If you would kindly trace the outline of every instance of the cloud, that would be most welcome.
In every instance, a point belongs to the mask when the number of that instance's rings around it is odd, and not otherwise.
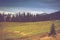
[[[51,9],[53,13],[53,9],[55,11],[56,10],[60,10],[60,0],[0,0],[0,10],[3,11],[7,11],[12,12],[10,11],[14,12],[17,11],[17,12],[22,10],[25,11],[23,10],[30,11],[36,11],[34,10],[38,11],[38,12],[42,10],[42,11],[49,12],[49,11],[52,12],[50,11]],[[23,8],[22,9],[22,7],[23,7]],[[25,10],[25,8],[26,8],[26,9]],[[37,9],[35,9],[35,8],[36,8]],[[49,10],[46,10],[47,9]]]

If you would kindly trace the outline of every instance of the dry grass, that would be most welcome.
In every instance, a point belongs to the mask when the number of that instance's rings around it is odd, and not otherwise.
[[[49,33],[51,25],[52,22],[51,21],[41,21],[41,22],[2,22],[0,23],[0,40],[2,35],[3,35],[3,39],[7,39],[7,40],[11,39],[11,40],[14,39],[14,40],[17,39],[17,40],[21,40],[21,37],[23,37],[22,39],[26,39],[26,40],[50,40],[51,38],[53,39],[52,37],[48,37],[49,36],[43,35],[44,33],[46,33],[46,32]],[[56,31],[60,29],[60,21],[58,20],[54,22],[56,27]],[[32,37],[32,35],[40,34],[38,35],[38,36],[34,36]],[[41,35],[42,34],[43,36],[40,37],[39,35]],[[24,38],[26,36],[26,38]],[[42,38],[44,36],[44,38]],[[29,37],[28,39],[27,37]],[[4,33],[2,34],[2,33]],[[46,36],[46,37],[45,37]],[[57,36],[58,37],[58,36]],[[59,36],[60,37],[60,36]],[[19,39],[18,39],[19,38]]]

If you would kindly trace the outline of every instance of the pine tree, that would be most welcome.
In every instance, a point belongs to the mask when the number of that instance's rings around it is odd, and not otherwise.
[[[56,25],[52,24],[51,29],[49,35],[50,36],[55,36],[56,34],[55,26]]]
[[[11,20],[11,14],[8,14],[6,18],[6,22],[10,22]]]

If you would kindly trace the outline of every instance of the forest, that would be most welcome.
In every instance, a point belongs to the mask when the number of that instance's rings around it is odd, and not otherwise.
[[[59,12],[55,12],[50,14],[45,13],[33,15],[34,14],[28,13],[26,14],[25,12],[21,14],[20,11],[18,14],[14,15],[15,14],[11,14],[7,13],[9,14],[6,14],[2,13],[4,14],[0,13],[0,22],[33,22],[42,21],[55,20],[60,20],[60,11],[57,11]]]

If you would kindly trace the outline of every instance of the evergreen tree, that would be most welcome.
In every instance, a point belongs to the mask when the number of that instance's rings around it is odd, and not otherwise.
[[[11,22],[15,22],[15,16],[13,15],[11,19]]]
[[[3,22],[4,20],[4,15],[2,14],[0,14],[0,22]]]
[[[15,21],[15,22],[19,22],[19,18],[20,19],[18,14],[16,14]]]
[[[56,34],[55,26],[56,25],[52,24],[51,29],[49,35],[50,36],[55,36]]]
[[[11,21],[11,14],[8,14],[6,18],[6,21],[9,22]]]

